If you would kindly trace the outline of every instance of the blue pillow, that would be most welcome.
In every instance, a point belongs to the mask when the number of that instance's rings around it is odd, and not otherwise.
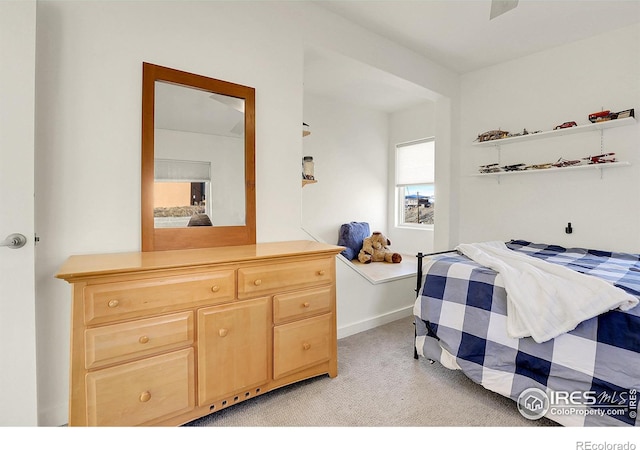
[[[338,245],[346,247],[341,253],[346,259],[351,260],[356,259],[363,245],[363,242],[365,238],[370,236],[370,230],[368,222],[349,222],[351,223],[341,225],[339,233]]]

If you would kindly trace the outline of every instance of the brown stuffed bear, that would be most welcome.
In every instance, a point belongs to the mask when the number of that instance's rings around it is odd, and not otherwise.
[[[358,260],[362,263],[367,264],[373,262],[381,262],[400,263],[402,260],[402,256],[398,253],[393,252],[387,247],[392,244],[389,239],[384,236],[381,232],[374,231],[371,236],[364,239],[363,246],[358,255]]]

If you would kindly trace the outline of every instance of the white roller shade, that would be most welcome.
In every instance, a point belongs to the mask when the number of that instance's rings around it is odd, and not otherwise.
[[[211,181],[211,162],[159,159],[155,159],[154,165],[155,169],[155,180],[166,182],[207,182]]]
[[[435,141],[432,139],[404,144],[401,144],[396,147],[396,185],[400,186],[435,183]]]

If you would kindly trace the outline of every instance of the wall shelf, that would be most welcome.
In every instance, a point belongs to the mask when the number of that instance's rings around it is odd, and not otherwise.
[[[624,161],[617,161],[617,162],[594,164],[587,164],[562,167],[554,167],[546,169],[535,169],[515,171],[503,171],[491,173],[482,173],[474,174],[471,176],[484,177],[496,177],[528,174],[539,173],[546,173],[577,170],[601,170],[601,176],[603,170],[616,168],[630,166],[630,162]]]
[[[627,117],[629,118],[618,119],[595,123],[560,129],[556,130],[544,131],[537,133],[532,133],[525,135],[474,143],[472,145],[476,147],[496,147],[510,144],[519,143],[535,140],[558,137],[566,135],[601,130],[635,124],[636,120],[635,117]]]
[[[317,180],[311,180],[303,179],[302,182],[302,187],[303,187],[308,184],[312,184],[317,183]]]
[[[632,125],[637,122],[633,116],[627,118],[617,119],[555,130],[529,134],[525,135],[474,143],[473,146],[487,148],[495,148],[498,153],[498,166],[501,166],[501,147],[504,145],[520,143],[529,141],[559,137],[574,134],[595,131],[600,131],[600,153],[605,153],[603,140],[605,129],[620,127],[628,125]],[[497,178],[499,184],[501,176],[522,175],[536,173],[545,173],[582,170],[599,170],[601,179],[605,169],[610,169],[631,166],[630,162],[624,161],[616,161],[594,164],[579,164],[571,166],[561,167],[552,167],[544,169],[537,169],[506,171],[502,170],[497,172],[487,173],[476,173],[471,176]]]

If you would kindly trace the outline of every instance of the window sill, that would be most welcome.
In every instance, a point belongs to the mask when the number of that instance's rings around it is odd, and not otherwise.
[[[426,231],[433,231],[434,229],[434,225],[430,224],[426,225],[421,225],[415,224],[417,225],[407,224],[403,224],[399,225],[395,225],[397,226],[394,228],[401,229],[419,230]]]
[[[417,274],[417,257],[413,255],[402,254],[402,261],[398,263],[374,262],[367,264],[360,263],[357,259],[350,261],[345,258],[340,254],[339,258],[371,283],[376,284],[385,283],[407,278],[414,278]]]

